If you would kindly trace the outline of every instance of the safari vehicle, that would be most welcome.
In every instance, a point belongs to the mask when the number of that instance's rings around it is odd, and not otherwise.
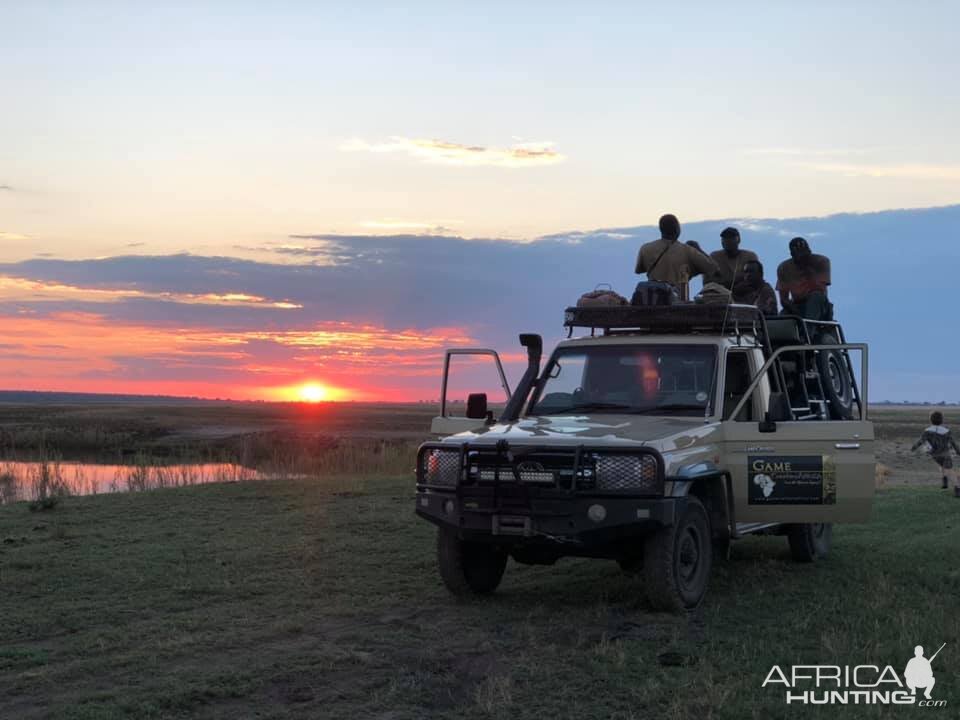
[[[438,526],[437,549],[440,575],[453,594],[492,593],[500,583],[509,556],[519,563],[552,564],[565,555],[613,559],[626,571],[641,572],[649,602],[657,609],[676,610],[698,606],[704,596],[714,558],[728,554],[730,541],[752,534],[786,535],[794,560],[810,563],[829,551],[833,523],[868,521],[874,492],[874,430],[867,418],[867,345],[846,343],[840,324],[790,316],[764,317],[754,306],[681,304],[668,306],[568,308],[564,317],[569,337],[558,345],[541,372],[541,338],[521,334],[529,365],[512,394],[493,350],[449,350],[444,367],[441,412],[431,427],[443,439],[423,444],[418,451],[416,513]],[[491,355],[510,399],[496,420],[483,394],[470,395],[465,418],[450,415],[446,395],[451,355],[477,352]],[[859,384],[854,358],[859,353]]]

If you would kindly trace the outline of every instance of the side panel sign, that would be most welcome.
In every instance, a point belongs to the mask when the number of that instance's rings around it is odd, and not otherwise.
[[[832,456],[779,456],[760,455],[748,457],[748,505],[832,505],[836,503],[836,469]]]

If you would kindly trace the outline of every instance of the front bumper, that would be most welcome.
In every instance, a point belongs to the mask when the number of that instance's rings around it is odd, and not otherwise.
[[[439,448],[450,452],[450,444],[430,443],[421,447],[418,457],[416,513],[428,521],[457,533],[461,539],[495,543],[505,546],[530,545],[551,545],[571,553],[584,552],[628,538],[646,535],[674,523],[686,502],[684,498],[663,497],[664,473],[663,459],[655,449],[644,447],[618,449],[581,447],[570,449],[574,470],[587,455],[613,452],[621,455],[642,456],[656,464],[656,478],[642,488],[624,488],[613,491],[582,486],[575,471],[567,481],[559,478],[552,484],[522,482],[523,472],[499,471],[493,481],[478,481],[478,472],[470,473],[472,447],[465,445],[452,447],[460,456],[454,480],[447,474],[447,484],[430,484],[424,454]],[[502,441],[495,449],[507,469],[526,466],[539,450],[556,457],[557,448],[517,448],[515,456]],[[482,451],[489,454],[492,450],[488,447]]]

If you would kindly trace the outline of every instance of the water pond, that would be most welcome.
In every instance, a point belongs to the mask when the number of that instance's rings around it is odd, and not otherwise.
[[[263,479],[267,476],[257,470],[232,463],[158,464],[141,462],[129,465],[66,461],[25,462],[0,460],[0,503],[7,503],[59,494],[80,495],[144,490],[167,487],[175,487],[217,482],[230,482]]]

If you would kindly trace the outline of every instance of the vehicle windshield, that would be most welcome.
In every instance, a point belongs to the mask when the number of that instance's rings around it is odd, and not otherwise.
[[[712,345],[686,345],[601,345],[560,349],[554,354],[541,379],[539,393],[528,415],[549,415],[583,413],[611,413],[703,417],[715,386],[716,350]]]

